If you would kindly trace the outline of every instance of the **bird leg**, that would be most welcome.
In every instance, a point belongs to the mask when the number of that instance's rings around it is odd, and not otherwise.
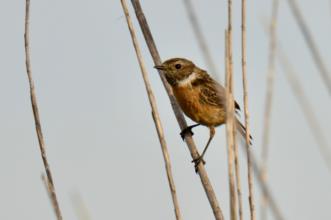
[[[201,155],[195,159],[191,161],[195,163],[195,169],[196,173],[198,170],[198,166],[201,161],[204,165],[205,164],[205,160],[204,162],[203,158],[207,150],[209,145],[215,134],[215,128],[213,127],[209,127],[210,131],[210,135],[207,143]]]
[[[192,131],[193,128],[200,125],[199,123],[197,124],[195,124],[187,127],[180,132],[180,134],[183,140],[185,139],[186,134],[190,134],[192,137],[194,134]]]

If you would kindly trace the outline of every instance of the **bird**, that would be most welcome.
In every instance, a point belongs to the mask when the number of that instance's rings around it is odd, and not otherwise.
[[[200,162],[206,163],[203,158],[215,134],[215,128],[226,123],[226,89],[209,75],[206,71],[198,67],[191,61],[185,58],[171,58],[158,65],[153,66],[157,69],[162,71],[167,81],[170,85],[177,102],[184,113],[184,114],[197,123],[187,127],[180,132],[181,136],[184,140],[186,135],[189,134],[193,135],[192,129],[197,126],[202,125],[209,128],[209,138],[201,155],[192,161],[195,165],[196,171]],[[240,134],[245,138],[246,132],[246,128],[235,116],[235,125]],[[239,111],[241,106],[234,100],[235,111]]]

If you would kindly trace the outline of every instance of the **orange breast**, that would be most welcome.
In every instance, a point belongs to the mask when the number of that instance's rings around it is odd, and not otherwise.
[[[208,126],[217,126],[223,124],[225,121],[225,113],[224,109],[214,106],[203,103],[200,102],[200,87],[195,87],[187,86],[183,87],[175,86],[173,89],[174,94],[180,106],[184,113],[194,121],[202,124]]]

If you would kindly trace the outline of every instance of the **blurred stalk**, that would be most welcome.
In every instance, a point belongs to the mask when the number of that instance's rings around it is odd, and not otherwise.
[[[204,35],[201,27],[198,21],[196,12],[195,11],[192,2],[192,0],[183,0],[185,7],[186,10],[189,17],[189,20],[193,29],[195,35],[198,42],[198,44],[203,55],[203,57],[206,63],[210,70],[209,72],[210,72],[217,81],[220,81],[219,72],[218,74],[217,68],[214,62],[213,61],[211,53],[207,44],[207,41]]]
[[[261,161],[262,161],[261,168],[262,169],[261,174],[262,180],[267,183],[267,166],[269,154],[269,150],[270,126],[272,107],[274,87],[275,66],[276,44],[276,30],[277,20],[279,1],[277,0],[273,0],[272,11],[269,28],[269,52],[268,65],[267,84],[267,88],[265,100],[264,125],[263,126],[262,144]],[[268,200],[267,196],[263,193],[261,200],[261,219],[267,220]]]
[[[302,84],[300,82],[300,78],[296,76],[295,70],[289,61],[285,53],[282,51],[280,41],[276,41],[277,47],[276,54],[281,66],[285,73],[286,78],[289,83],[291,88],[301,107],[300,109],[302,110],[305,118],[314,138],[317,143],[319,151],[330,173],[331,173],[331,152],[327,140],[325,136],[322,128],[314,112],[313,107],[304,91]],[[266,33],[267,33],[266,25],[262,22],[263,27]]]
[[[331,152],[322,128],[317,118],[313,109],[313,105],[310,103],[308,98],[300,82],[300,78],[296,76],[298,75],[289,61],[287,57],[280,48],[279,42],[278,45],[279,45],[277,51],[278,59],[285,73],[286,78],[289,83],[291,88],[299,103],[303,112],[305,118],[308,124],[314,138],[317,143],[319,151],[330,173],[331,173]]]
[[[71,194],[71,199],[74,210],[78,219],[81,220],[91,220],[90,214],[88,209],[82,197],[79,193],[73,193],[75,194]]]
[[[313,38],[313,36],[309,28],[304,19],[304,17],[301,12],[296,1],[297,0],[287,0],[289,4],[290,8],[301,31],[302,35],[303,35],[311,54],[316,65],[323,80],[322,80],[331,95],[331,80],[330,73],[327,68],[323,59]]]
[[[260,188],[263,194],[265,194],[268,199],[268,203],[275,219],[280,220],[285,220],[285,218],[281,210],[276,201],[275,197],[266,182],[263,181],[262,176],[262,170],[261,170],[256,158],[255,159],[254,154],[251,154],[251,156],[252,166],[254,170],[254,174],[260,186]],[[246,150],[248,148],[244,145],[241,146]]]

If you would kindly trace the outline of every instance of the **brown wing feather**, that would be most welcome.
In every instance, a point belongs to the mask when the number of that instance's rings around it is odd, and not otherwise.
[[[200,71],[200,77],[193,83],[196,85],[202,85],[204,86],[200,86],[201,91],[200,96],[200,101],[211,105],[216,106],[223,108],[225,107],[226,101],[225,103],[226,97],[226,92],[225,88],[216,81],[211,78],[205,71]],[[239,104],[235,101],[235,109],[240,110],[240,108]]]

